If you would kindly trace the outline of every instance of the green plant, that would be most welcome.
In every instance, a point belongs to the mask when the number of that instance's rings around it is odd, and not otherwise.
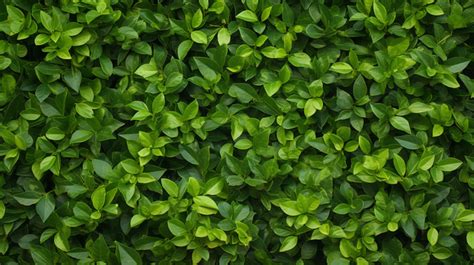
[[[257,264],[471,264],[474,260],[474,151],[474,67],[474,1],[470,0],[313,0],[243,0],[239,1],[209,0],[139,1],[127,0],[3,0],[0,9],[0,264]]]

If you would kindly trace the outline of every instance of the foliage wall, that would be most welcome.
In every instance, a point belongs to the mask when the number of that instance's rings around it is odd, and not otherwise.
[[[474,0],[468,0],[160,0],[0,0],[0,264],[308,264],[472,264],[474,260],[474,100]]]

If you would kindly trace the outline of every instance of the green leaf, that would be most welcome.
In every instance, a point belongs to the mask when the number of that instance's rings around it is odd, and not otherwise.
[[[199,71],[205,79],[206,79],[213,82],[217,80],[220,76],[217,70],[217,66],[215,62],[208,58],[202,57],[194,57],[194,61]]]
[[[11,59],[4,56],[0,56],[0,70],[4,70],[8,68],[12,62]]]
[[[26,206],[30,206],[36,204],[42,197],[42,195],[40,193],[31,191],[28,191],[20,193],[14,195],[13,198],[20,204]]]
[[[153,202],[150,206],[150,214],[155,215],[161,215],[167,213],[170,208],[170,204],[166,201],[156,201],[158,202]]]
[[[280,208],[282,209],[284,213],[290,216],[297,216],[303,213],[298,209],[297,204],[295,201],[286,201],[279,204]]]
[[[44,224],[53,212],[55,208],[55,201],[52,195],[50,194],[46,194],[48,195],[43,196],[36,205],[36,211],[43,222]]]
[[[390,118],[390,123],[395,129],[403,131],[409,134],[411,134],[411,131],[409,122],[403,117],[398,116],[394,116]]]
[[[438,74],[437,77],[443,85],[444,85],[450,88],[459,88],[460,86],[460,85],[456,79],[452,74]]]
[[[94,135],[91,131],[79,129],[80,130],[76,130],[72,135],[70,139],[70,143],[73,144],[81,143],[86,141],[90,139]]]
[[[56,156],[49,156],[44,158],[43,158],[41,162],[40,163],[40,170],[41,172],[45,172],[51,169],[55,163],[56,161]]]
[[[191,24],[193,28],[198,28],[201,24],[203,20],[203,14],[201,10],[199,8],[194,14],[192,18]]]
[[[154,99],[152,103],[152,111],[154,114],[159,113],[164,109],[165,103],[165,97],[163,93],[159,93]]]
[[[395,140],[404,148],[411,150],[416,150],[421,148],[422,147],[422,143],[420,139],[418,137],[411,135],[405,135],[401,136],[395,137]]]
[[[120,164],[127,173],[133,174],[137,174],[141,172],[141,168],[140,166],[135,160],[131,159],[127,159],[122,161],[121,160]]]
[[[199,111],[199,105],[197,100],[193,100],[185,109],[183,113],[183,119],[186,120],[190,120],[196,117]]]
[[[458,159],[454,158],[450,157],[452,158],[447,158],[440,161],[436,164],[436,167],[441,170],[445,172],[450,172],[455,170],[461,166],[463,162]]]
[[[186,56],[193,45],[193,41],[189,40],[185,40],[179,44],[177,50],[177,52],[179,60],[183,60]]]
[[[2,219],[5,215],[6,210],[5,205],[3,201],[0,201],[0,219]]]
[[[331,64],[330,70],[335,72],[337,73],[344,74],[348,74],[352,72],[353,70],[352,66],[347,63],[343,62],[337,62],[332,65]]]
[[[249,139],[239,139],[234,145],[234,147],[240,150],[246,150],[251,148],[253,144]]]
[[[352,98],[350,94],[345,91],[341,89],[338,89],[337,92],[337,96],[336,100],[337,106],[341,108],[342,109],[352,109],[354,103]]]
[[[274,81],[276,82],[269,83],[265,83],[264,86],[265,91],[268,96],[270,97],[277,93],[280,89],[281,85],[282,87],[282,82],[279,80]]]
[[[137,214],[138,215],[135,215],[131,218],[130,223],[130,227],[133,227],[131,228],[138,226],[146,220],[147,218],[141,215]]]
[[[429,170],[432,166],[434,162],[435,158],[435,156],[433,155],[423,155],[420,160],[418,164],[418,167],[423,170]]]
[[[195,178],[194,177],[190,177],[188,180],[187,192],[193,197],[199,195],[201,188],[199,181]]]
[[[217,213],[218,207],[214,200],[208,196],[197,196],[193,198],[194,204],[199,207],[197,207],[197,212],[204,215],[211,215]]]
[[[362,98],[367,95],[367,86],[363,76],[361,75],[359,75],[354,82],[353,89],[353,94],[355,99],[358,100]]]
[[[415,102],[409,105],[408,110],[412,113],[421,113],[428,112],[433,110],[433,107],[430,105],[420,102]]]
[[[395,168],[397,172],[400,176],[404,176],[406,172],[406,166],[405,162],[401,156],[397,154],[394,154],[393,157],[393,161]]]
[[[184,235],[188,232],[185,224],[181,221],[177,219],[170,219],[172,220],[168,220],[167,224],[170,231],[174,236],[180,236]]]
[[[76,103],[75,105],[75,109],[77,113],[81,116],[85,118],[90,119],[94,118],[94,112],[91,106],[90,106],[86,103]]]
[[[474,232],[472,231],[471,231],[467,233],[466,238],[468,244],[471,249],[474,249]]]
[[[229,32],[227,28],[221,28],[218,32],[218,41],[219,45],[226,45],[230,43],[231,37]]]
[[[113,72],[113,66],[112,62],[110,58],[105,56],[101,56],[99,60],[100,61],[100,65],[103,72],[106,76],[111,76]]]
[[[436,228],[432,227],[428,230],[427,236],[428,242],[429,240],[430,245],[435,246],[438,241],[438,232]]]
[[[385,24],[388,22],[387,19],[387,11],[384,5],[378,0],[374,0],[373,3],[373,7],[374,13],[377,19],[381,22]]]
[[[202,44],[206,44],[208,43],[208,39],[206,34],[202,31],[199,30],[191,32],[191,38],[195,43]]]
[[[301,52],[297,53],[295,53],[291,54],[288,58],[288,60],[293,66],[297,67],[310,68],[312,67],[311,63],[311,59],[309,55],[305,53]]]
[[[116,247],[116,254],[118,259],[122,265],[140,265],[142,264],[142,260],[139,254],[136,250],[116,241],[115,243]]]
[[[179,189],[178,185],[174,182],[168,179],[164,178],[162,178],[161,181],[163,187],[168,194],[173,197],[178,197],[179,193]]]
[[[429,5],[426,7],[426,11],[431,15],[436,16],[440,16],[444,14],[444,12],[441,8],[441,7],[435,4],[431,4],[433,5]]]
[[[245,10],[236,15],[236,18],[244,21],[252,23],[257,22],[258,22],[258,18],[256,14],[250,10]]]
[[[268,58],[275,59],[279,59],[284,58],[287,56],[287,52],[282,48],[278,48],[270,46],[263,48],[261,51],[264,56]]]
[[[38,245],[32,245],[30,251],[33,260],[35,264],[54,264],[54,259],[55,255],[52,254],[50,250],[42,246]]]
[[[206,182],[206,185],[204,189],[204,195],[217,195],[221,193],[224,187],[224,182],[222,179],[218,178],[213,178]]]
[[[97,175],[105,179],[107,179],[114,175],[112,167],[108,162],[102,160],[94,159],[92,161],[93,168]]]
[[[322,99],[318,98],[314,98],[312,99],[308,99],[305,104],[304,109],[304,113],[306,117],[310,117],[315,114],[316,111],[324,109],[323,108],[323,103]]]
[[[136,68],[135,74],[136,74],[144,78],[148,78],[153,76],[157,74],[158,72],[156,65],[152,64],[142,64],[137,70]]]
[[[229,88],[229,92],[228,92],[230,96],[238,98],[242,103],[249,103],[249,102],[258,98],[258,95],[253,87],[248,84],[244,83],[235,83]]]
[[[104,206],[106,198],[106,191],[105,186],[99,186],[99,187],[95,189],[91,196],[91,198],[93,206],[96,210],[100,210]]]
[[[53,32],[54,30],[52,18],[49,14],[43,11],[40,11],[40,17],[41,23],[45,29],[46,29],[50,32]]]
[[[279,252],[286,252],[291,250],[296,247],[298,241],[298,237],[294,236],[287,236],[283,241],[280,247]]]

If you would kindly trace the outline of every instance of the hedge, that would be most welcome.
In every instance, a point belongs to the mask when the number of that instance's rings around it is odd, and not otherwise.
[[[125,264],[326,264],[335,265],[358,264],[474,264],[474,64],[474,0],[166,0],[1,0],[0,5],[0,264]]]

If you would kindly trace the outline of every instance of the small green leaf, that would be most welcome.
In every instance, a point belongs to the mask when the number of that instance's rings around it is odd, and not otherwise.
[[[207,35],[202,31],[199,30],[191,32],[191,38],[195,43],[202,44],[207,44],[208,42]]]
[[[219,208],[217,206],[216,202],[208,196],[197,196],[193,198],[194,203],[198,206],[201,207],[206,208],[210,210],[215,210],[216,213]]]
[[[388,22],[387,19],[387,12],[385,6],[378,0],[374,0],[373,3],[374,14],[379,21],[385,24]]]
[[[279,250],[279,252],[286,252],[291,250],[295,247],[296,247],[298,241],[298,237],[294,236],[287,236],[283,241],[281,246]]]
[[[429,170],[432,166],[434,162],[435,158],[435,156],[433,155],[423,155],[420,160],[418,164],[418,167],[423,170]]]
[[[393,161],[395,168],[397,172],[400,176],[404,176],[406,172],[406,166],[405,162],[401,156],[397,154],[394,154],[393,157]]]
[[[165,97],[163,93],[159,93],[154,99],[152,103],[152,111],[154,114],[159,113],[162,111],[165,105]]]
[[[81,143],[86,141],[90,139],[95,134],[91,132],[91,131],[79,129],[73,133],[70,139],[70,143],[73,144]]]
[[[301,52],[297,52],[299,53],[295,53],[291,54],[288,58],[288,60],[293,66],[297,67],[310,68],[312,67],[311,63],[311,59],[309,55],[305,53]]]
[[[50,156],[43,158],[40,164],[40,170],[41,172],[45,172],[51,169],[55,163],[56,161],[56,156]]]
[[[258,22],[258,18],[256,14],[250,10],[245,10],[236,15],[236,18],[248,22],[252,23],[257,22]]]
[[[433,107],[430,105],[420,102],[415,102],[409,105],[408,110],[412,113],[421,113],[428,112],[433,110]]]
[[[156,201],[151,204],[149,208],[150,208],[150,214],[153,215],[161,215],[166,213],[170,209],[170,205],[168,201]]]
[[[298,209],[297,204],[295,201],[286,201],[279,204],[280,207],[283,211],[286,214],[290,216],[297,216],[303,213]]]
[[[202,9],[198,9],[194,14],[192,18],[191,24],[193,28],[198,28],[201,24],[203,20],[203,14],[201,10]]]
[[[474,232],[472,231],[471,231],[467,233],[466,238],[468,244],[471,249],[474,249]]]
[[[10,58],[4,56],[0,56],[0,70],[4,70],[6,69],[10,66],[11,62],[12,62]]]
[[[431,4],[426,7],[426,11],[431,15],[436,16],[440,16],[444,14],[444,12],[439,5],[435,4]]]
[[[420,139],[417,137],[413,135],[405,135],[396,137],[395,136],[395,140],[403,147],[410,150],[416,150],[421,148],[422,147],[422,143]]]
[[[461,166],[463,162],[458,159],[454,158],[450,157],[452,158],[447,158],[440,161],[436,164],[436,167],[441,170],[445,172],[450,172],[455,170]]]
[[[81,116],[85,118],[90,119],[94,118],[94,113],[93,108],[86,103],[76,103],[75,105],[75,109],[77,113]]]
[[[116,254],[121,265],[142,265],[142,260],[139,254],[136,250],[118,242],[115,242],[116,248]]]
[[[231,37],[229,32],[227,28],[221,28],[218,32],[218,41],[219,45],[226,45],[230,43]]]
[[[432,227],[428,230],[427,236],[428,242],[429,240],[430,245],[435,246],[438,241],[438,232],[436,228]]]
[[[157,74],[158,72],[156,65],[152,64],[142,64],[134,73],[144,78],[148,78]]]
[[[133,227],[131,228],[138,226],[146,220],[147,218],[141,215],[137,214],[133,216],[130,221],[130,227]]]
[[[162,178],[161,181],[163,187],[168,194],[173,197],[178,197],[179,193],[179,188],[177,184],[171,180],[164,178]]]
[[[0,201],[0,220],[3,219],[4,215],[5,215],[6,209],[5,205],[3,201]]]
[[[251,148],[253,144],[251,140],[247,139],[239,139],[234,145],[234,147],[240,150],[246,150]]]
[[[93,206],[96,210],[100,210],[104,206],[106,198],[106,191],[105,186],[100,186],[96,189],[95,189],[91,196],[91,198]]]
[[[40,17],[41,23],[49,32],[53,32],[54,31],[53,24],[51,16],[47,13],[43,11],[40,11]]]
[[[352,66],[350,64],[343,62],[337,62],[332,65],[331,64],[330,70],[335,72],[337,73],[344,74],[348,74],[352,72],[353,70]]]
[[[42,197],[42,195],[40,193],[31,191],[28,191],[20,193],[14,195],[13,198],[20,204],[24,206],[30,206],[36,204]]]
[[[403,131],[409,134],[411,134],[410,124],[409,124],[408,120],[403,117],[398,116],[394,116],[390,118],[390,123],[395,129]]]
[[[108,179],[109,177],[114,175],[112,167],[108,162],[102,160],[94,159],[92,162],[93,168],[97,175],[105,179]]]
[[[267,95],[271,97],[279,91],[282,84],[283,83],[279,80],[274,81],[276,82],[269,83],[265,83],[264,86],[265,91]]]
[[[181,221],[177,219],[170,219],[172,220],[168,220],[167,224],[170,231],[174,236],[181,236],[186,234],[187,233],[187,229],[185,224]]]
[[[183,60],[186,56],[193,45],[193,41],[189,40],[185,40],[179,44],[177,50],[177,52],[179,60]]]
[[[213,82],[218,80],[219,76],[220,76],[217,70],[217,66],[215,62],[208,58],[204,57],[194,57],[194,61],[199,71],[205,79],[206,79]]]
[[[264,56],[273,59],[279,59],[284,58],[287,56],[287,52],[282,48],[278,48],[270,46],[263,48],[261,51]]]
[[[44,224],[53,212],[55,208],[55,201],[52,195],[48,193],[48,194],[42,197],[40,201],[36,204],[36,211],[41,219]]]
[[[306,117],[310,117],[315,114],[316,111],[324,109],[323,108],[323,102],[321,98],[314,98],[312,99],[308,99],[305,104],[304,109],[304,113]]]

